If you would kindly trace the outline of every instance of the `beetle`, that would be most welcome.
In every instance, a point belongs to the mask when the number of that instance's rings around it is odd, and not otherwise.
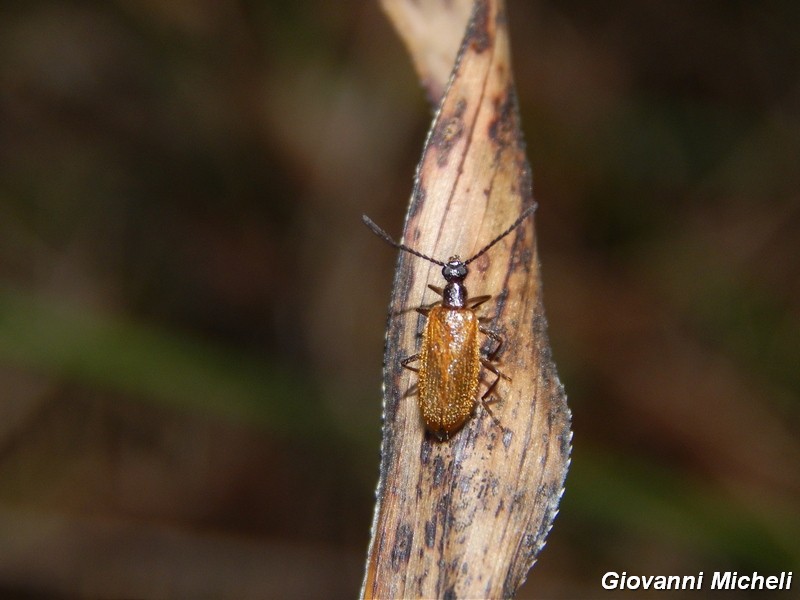
[[[401,361],[402,366],[418,373],[417,392],[418,402],[426,428],[441,440],[446,439],[460,429],[472,415],[477,401],[481,404],[497,425],[502,427],[489,408],[487,400],[501,378],[509,380],[492,362],[503,344],[503,339],[496,333],[482,326],[476,309],[490,299],[490,294],[469,298],[464,282],[469,273],[468,266],[523,223],[525,219],[535,211],[537,204],[533,203],[524,210],[514,223],[469,259],[463,261],[457,256],[450,257],[446,262],[435,259],[393,239],[367,216],[362,214],[362,221],[379,237],[392,246],[440,266],[446,283],[443,289],[432,285],[428,286],[442,297],[441,302],[415,309],[425,316],[426,320],[419,351]],[[479,386],[481,365],[496,376],[485,392],[476,400]],[[478,332],[489,337],[496,345],[492,350],[482,355]],[[418,368],[408,365],[418,360]]]

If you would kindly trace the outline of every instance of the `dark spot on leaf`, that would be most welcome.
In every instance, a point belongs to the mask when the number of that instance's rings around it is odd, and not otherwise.
[[[508,298],[509,292],[507,288],[503,288],[495,297],[496,309],[498,313],[502,313]]]
[[[439,487],[442,483],[444,475],[445,468],[444,461],[441,456],[437,456],[433,462],[433,479],[432,483],[434,487]]]
[[[436,516],[431,520],[425,522],[425,529],[424,533],[425,539],[425,545],[429,548],[433,548],[435,540],[436,534]]]
[[[497,147],[501,150],[514,145],[521,139],[521,135],[519,131],[519,126],[518,109],[516,95],[513,84],[509,83],[503,95],[497,97],[492,101],[495,107],[496,115],[490,122],[488,128],[488,136]]]
[[[440,518],[441,525],[445,531],[452,526],[455,520],[454,515],[450,512],[451,494],[443,494],[437,504],[436,509],[436,513]]]
[[[413,538],[413,531],[411,526],[407,523],[400,523],[396,531],[394,545],[391,552],[391,565],[393,570],[397,571],[408,562]]]
[[[466,37],[471,49],[477,53],[482,53],[490,47],[493,41],[492,34],[489,30],[489,9],[487,0],[476,0],[473,11],[473,14]]]
[[[429,463],[431,453],[432,449],[432,444],[428,440],[424,440],[421,446],[420,459],[421,464],[426,465]]]
[[[490,264],[489,259],[487,255],[483,255],[474,262],[472,263],[470,267],[473,271],[481,274],[485,273]]]
[[[520,266],[524,269],[526,273],[530,272],[531,268],[533,264],[533,254],[530,248],[526,248],[516,256],[517,258],[514,263],[514,267]]]
[[[414,188],[412,201],[410,205],[407,217],[410,218],[414,217],[425,203],[427,194],[427,190],[425,186],[418,181]]]
[[[495,517],[499,516],[499,515],[505,508],[504,500],[502,498],[498,504],[495,514]]]
[[[510,446],[513,436],[513,432],[510,430],[505,430],[503,436],[503,444],[507,451]]]
[[[444,167],[447,163],[450,152],[457,141],[463,136],[465,128],[463,117],[468,103],[463,99],[459,99],[452,114],[442,113],[437,121],[430,138],[428,147],[438,149],[437,162],[438,167]]]
[[[513,513],[517,507],[522,506],[525,498],[525,491],[521,491],[513,494],[511,504],[509,508],[509,512]]]
[[[537,540],[535,535],[531,534],[528,534],[523,537],[523,546],[527,547],[528,549],[535,548],[537,544]]]

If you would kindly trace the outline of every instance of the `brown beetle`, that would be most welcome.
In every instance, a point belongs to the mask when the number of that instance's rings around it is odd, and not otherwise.
[[[443,276],[447,283],[443,289],[433,286],[428,286],[442,296],[441,303],[416,309],[427,317],[419,352],[400,361],[403,366],[418,373],[418,402],[426,428],[440,439],[445,439],[460,429],[473,413],[479,385],[481,365],[497,376],[478,400],[495,422],[499,426],[486,401],[501,377],[510,380],[507,376],[500,372],[492,362],[503,343],[500,336],[479,324],[482,318],[477,315],[476,308],[492,297],[488,295],[469,298],[464,282],[468,274],[467,265],[475,260],[519,226],[537,208],[535,203],[524,210],[513,224],[468,260],[463,261],[456,255],[444,262],[433,258],[394,240],[364,214],[361,219],[377,235],[392,246],[441,266]],[[485,334],[497,343],[494,349],[482,356],[478,332]],[[419,368],[408,366],[412,361],[419,361]]]

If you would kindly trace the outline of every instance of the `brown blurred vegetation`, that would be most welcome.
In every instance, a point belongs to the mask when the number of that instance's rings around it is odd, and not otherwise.
[[[382,339],[395,257],[359,223],[363,211],[397,235],[431,113],[405,52],[376,3],[157,1],[4,1],[0,11],[0,594],[27,597],[351,597],[358,592],[377,476]],[[511,2],[509,16],[520,104],[540,209],[537,220],[551,342],[574,414],[575,450],[562,511],[522,594],[532,597],[598,596],[601,573],[693,574],[714,569],[777,572],[800,568],[800,255],[796,232],[800,229],[800,10],[796,2]]]

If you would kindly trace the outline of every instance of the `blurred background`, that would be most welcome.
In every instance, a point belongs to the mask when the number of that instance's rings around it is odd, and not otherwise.
[[[376,2],[220,2],[209,0],[6,1],[0,11],[0,596],[24,598],[77,597],[355,597],[360,586],[378,471],[383,337],[395,255],[359,222],[362,211],[398,235],[431,113],[406,53]],[[521,111],[540,209],[536,216],[550,338],[574,416],[574,455],[560,514],[520,598],[617,597],[599,586],[604,572],[689,575],[717,570],[777,572],[800,569],[800,167],[800,6],[795,2],[510,2],[509,20]]]

